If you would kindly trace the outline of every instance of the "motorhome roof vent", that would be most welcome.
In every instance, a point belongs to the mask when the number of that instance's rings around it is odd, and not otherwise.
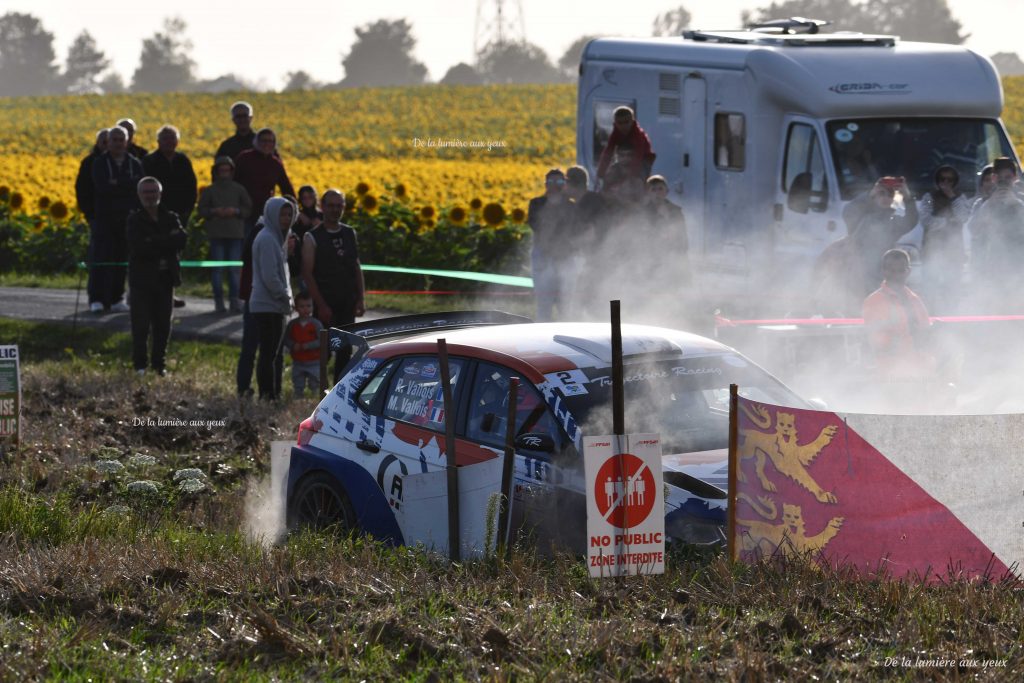
[[[817,30],[827,22],[797,18],[784,20],[778,20],[757,25],[748,30],[724,30],[710,31],[692,30],[683,32],[683,38],[691,41],[727,44],[776,46],[781,47],[893,47],[897,41],[895,36],[866,34],[854,32],[821,33]]]

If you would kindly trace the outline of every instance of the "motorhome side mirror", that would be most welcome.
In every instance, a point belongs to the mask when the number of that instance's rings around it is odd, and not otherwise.
[[[519,436],[515,439],[515,447],[519,449],[537,452],[552,453],[555,449],[555,444],[553,439],[550,435],[539,433],[527,433]]]
[[[812,178],[811,173],[799,173],[794,179],[787,194],[787,206],[791,211],[802,214],[807,214],[810,208],[810,204],[812,191]]]

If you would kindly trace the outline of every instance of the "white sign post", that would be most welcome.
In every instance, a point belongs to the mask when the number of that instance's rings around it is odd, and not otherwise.
[[[664,508],[661,441],[658,434],[636,434],[621,436],[599,436],[584,438],[584,460],[587,497],[587,558],[590,576],[599,577],[664,573]]]
[[[3,442],[13,440],[16,446],[19,444],[20,432],[21,398],[20,375],[18,345],[0,345],[0,454],[3,450]]]

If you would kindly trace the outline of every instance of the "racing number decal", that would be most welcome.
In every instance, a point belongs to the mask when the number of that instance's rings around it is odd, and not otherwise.
[[[578,370],[562,371],[552,374],[559,384],[565,396],[583,395],[588,393],[584,385],[589,381],[584,373]]]
[[[383,458],[378,469],[377,478],[377,483],[388,499],[389,505],[398,510],[402,501],[402,477],[409,474],[406,465],[393,454],[390,454]],[[390,490],[385,487],[385,479],[390,467],[397,462],[401,473],[396,472],[392,475],[390,483]]]

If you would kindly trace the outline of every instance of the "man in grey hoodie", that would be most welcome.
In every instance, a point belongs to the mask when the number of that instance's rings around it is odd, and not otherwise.
[[[292,203],[284,198],[274,197],[266,201],[263,217],[264,228],[257,234],[252,247],[253,282],[249,303],[250,311],[256,323],[259,341],[256,373],[260,400],[276,400],[280,398],[281,386],[281,363],[277,361],[281,353],[283,335],[286,319],[290,313],[292,305],[287,258],[287,235],[295,219],[295,209]]]

